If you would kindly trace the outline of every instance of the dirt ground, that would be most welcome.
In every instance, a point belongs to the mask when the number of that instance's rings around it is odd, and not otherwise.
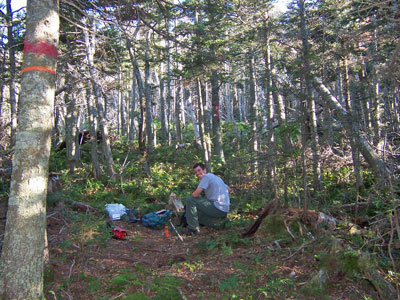
[[[362,299],[378,299],[376,298],[363,298],[374,294],[370,287],[365,293],[365,282],[358,281],[339,275],[330,279],[329,295],[316,298],[303,296],[298,290],[319,270],[312,251],[307,251],[307,247],[296,250],[278,246],[272,242],[266,243],[259,235],[240,243],[239,234],[247,229],[235,227],[219,231],[202,227],[200,235],[194,236],[184,236],[182,242],[170,227],[168,239],[163,230],[153,230],[136,223],[132,224],[124,221],[114,221],[113,225],[125,229],[129,234],[126,240],[108,238],[99,243],[90,243],[91,234],[96,234],[88,230],[82,233],[82,242],[73,242],[74,226],[64,216],[60,210],[48,214],[47,227],[50,256],[50,265],[46,268],[45,281],[46,299],[215,299],[333,299],[337,300]],[[235,244],[231,247],[223,244],[222,248],[216,241],[222,241],[227,236],[237,236]],[[5,220],[5,204],[0,208],[0,234],[3,235]],[[178,291],[177,295],[169,294],[163,298],[160,288]],[[174,279],[168,283],[158,281],[154,278],[166,278],[167,275]],[[104,215],[104,224],[110,220]],[[138,297],[127,295],[143,295]],[[118,283],[117,276],[122,282]]]

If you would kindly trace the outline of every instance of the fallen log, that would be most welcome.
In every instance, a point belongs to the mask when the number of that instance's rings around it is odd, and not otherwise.
[[[73,209],[82,211],[86,212],[90,211],[92,212],[96,212],[96,209],[91,206],[88,204],[82,202],[72,201],[72,205]]]

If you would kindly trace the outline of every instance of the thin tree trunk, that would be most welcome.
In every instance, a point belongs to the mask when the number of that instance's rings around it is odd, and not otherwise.
[[[243,112],[243,108],[242,99],[240,91],[242,89],[240,89],[237,84],[235,87],[236,96],[238,104],[239,117],[239,121],[242,122],[244,121]]]
[[[195,140],[197,145],[201,148],[202,146],[201,141],[198,124],[196,117],[196,116],[192,103],[192,97],[190,91],[187,89],[185,89],[184,92],[185,98],[187,95],[187,102],[192,123],[195,135]]]
[[[15,146],[15,139],[17,123],[17,104],[15,88],[15,75],[16,71],[15,52],[14,44],[13,25],[12,26],[13,19],[13,15],[11,7],[11,0],[6,0],[6,9],[7,13],[6,17],[7,23],[7,46],[9,54],[9,93],[11,109],[11,147]]]
[[[151,95],[149,81],[150,74],[149,51],[149,32],[147,32],[146,35],[145,58],[145,96],[146,110],[145,108],[146,114],[146,122],[147,144],[147,150],[150,155],[153,151],[154,147],[153,142],[152,117],[152,107],[151,100],[152,102]]]
[[[95,178],[99,178],[101,173],[101,172],[98,159],[97,148],[97,130],[95,124],[96,124],[95,119],[95,109],[93,105],[93,95],[90,88],[86,88],[86,96],[88,115],[88,122],[91,139],[90,144],[91,142],[91,151],[92,171]]]
[[[183,131],[187,126],[187,121],[185,111],[186,113],[185,106],[186,108],[186,103],[187,97],[186,99],[187,94],[185,94],[185,88],[182,81],[180,82],[181,86],[181,91],[182,95],[180,103],[180,108],[182,124],[182,134],[183,136]]]
[[[232,102],[231,91],[231,86],[230,82],[227,82],[225,85],[225,105],[226,109],[227,119],[228,122],[232,122],[234,121],[233,114]]]
[[[171,86],[172,71],[171,70],[171,54],[170,39],[167,39],[167,52],[168,50],[167,57],[167,125],[169,130],[168,131],[168,144],[171,145],[171,141],[172,137],[171,138],[172,118],[172,111],[171,100],[173,99],[172,95]],[[170,33],[170,29],[169,22],[167,24],[167,30],[168,34]]]
[[[212,127],[213,137],[214,153],[218,159],[225,163],[224,153],[222,146],[221,125],[220,108],[219,91],[218,74],[216,70],[212,70],[211,76],[212,96]]]
[[[181,124],[180,115],[181,117],[181,107],[180,102],[184,100],[182,100],[181,91],[181,85],[179,81],[178,87],[175,90],[175,119],[176,133],[177,143],[179,144],[183,143],[182,129]]]
[[[258,156],[257,158],[258,153],[257,132],[257,124],[256,101],[256,92],[254,75],[253,58],[253,54],[249,52],[248,57],[249,79],[249,114],[250,112],[249,118],[251,134],[249,146],[249,150],[254,160],[251,165],[252,167],[252,171],[258,171]]]
[[[141,76],[139,66],[135,56],[133,47],[131,41],[130,37],[129,37],[124,33],[130,59],[133,68],[137,83],[138,88],[139,100],[140,112],[140,116],[138,124],[138,142],[141,153],[143,153],[146,151],[145,136],[144,132],[145,130],[144,126],[145,122],[145,105],[144,107],[145,89],[144,84]],[[133,35],[136,36],[138,28]]]
[[[121,94],[121,104],[120,108],[121,124],[121,136],[124,137],[126,136],[126,133],[127,129],[126,124],[125,101],[124,93],[122,91]]]
[[[74,174],[76,164],[78,160],[78,153],[77,151],[79,146],[78,135],[77,120],[78,122],[77,114],[77,110],[76,99],[75,94],[71,96],[69,92],[65,92],[64,96],[64,100],[67,112],[66,116],[66,120],[65,129],[66,135],[65,140],[67,153],[66,153],[69,166],[69,170],[71,174]]]
[[[206,166],[208,172],[211,172],[210,162],[211,160],[211,140],[206,128],[205,123],[206,116],[205,115],[206,100],[204,84],[198,78],[197,82],[198,98],[198,108],[199,130],[201,138],[203,153],[204,162]]]
[[[90,77],[94,93],[97,112],[98,113],[99,129],[101,133],[102,139],[103,151],[105,158],[105,162],[107,171],[107,175],[112,179],[115,177],[115,172],[113,166],[113,160],[110,146],[108,138],[108,132],[107,127],[105,121],[105,112],[103,103],[102,98],[102,94],[101,89],[97,83],[96,78],[94,64],[94,49],[95,45],[93,36],[90,40],[89,34],[86,29],[84,32],[86,51],[87,58]]]
[[[4,88],[5,80],[4,76],[1,76],[0,79],[0,120],[2,117],[2,111],[3,113],[2,107],[4,100]],[[3,72],[5,71],[6,59],[6,55],[3,55],[3,58],[0,71]]]
[[[320,159],[318,138],[317,129],[317,119],[315,107],[315,102],[312,93],[312,85],[310,75],[312,73],[309,59],[310,55],[310,48],[308,40],[308,33],[304,0],[298,0],[298,5],[300,10],[302,45],[303,50],[304,72],[303,71],[304,76],[307,102],[308,110],[306,108],[305,112],[309,118],[309,124],[311,136],[311,147],[313,158],[313,185],[314,191],[319,191],[321,188],[321,174]]]
[[[55,73],[59,28],[58,1],[48,0],[32,0],[27,2],[27,10],[25,48],[20,101],[20,114],[13,161],[13,165],[4,242],[1,256],[2,268],[0,282],[0,296],[9,299],[43,299],[43,285],[44,255],[46,219],[46,197],[53,117],[55,89]],[[28,71],[27,67],[43,66],[50,71],[32,70]],[[43,47],[49,50],[46,55],[40,52]]]
[[[161,128],[161,139],[164,144],[168,141],[168,131],[167,122],[168,124],[166,105],[164,95],[164,89],[165,81],[162,74],[160,79],[159,82],[160,89],[159,87],[160,107]],[[163,67],[164,65],[162,63],[161,68],[161,73],[163,73]]]
[[[132,84],[131,91],[130,96],[131,94],[130,105],[130,109],[129,113],[130,119],[129,136],[129,140],[132,141],[134,140],[135,136],[136,127],[135,125],[135,121],[136,101],[136,85],[137,85],[135,76],[135,72],[133,70],[132,79]]]
[[[140,72],[139,67],[135,59],[133,62],[135,66],[135,74],[137,82],[138,89],[139,95],[139,103],[140,115],[138,127],[138,138],[139,148],[142,154],[146,151],[145,134],[145,106],[144,101],[145,95],[144,86]]]
[[[382,150],[382,145],[383,145],[381,136],[382,126],[382,110],[380,86],[379,82],[378,61],[377,54],[378,56],[378,49],[377,24],[376,17],[375,14],[372,18],[372,22],[374,27],[373,39],[372,44],[373,61],[372,72],[373,83],[372,88],[372,95],[371,116],[373,128],[374,135],[373,140],[373,144],[380,150]]]

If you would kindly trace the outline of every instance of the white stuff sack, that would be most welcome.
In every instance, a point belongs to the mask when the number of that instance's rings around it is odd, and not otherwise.
[[[125,213],[126,215],[126,207],[122,204],[106,204],[105,206],[111,220],[119,220]]]

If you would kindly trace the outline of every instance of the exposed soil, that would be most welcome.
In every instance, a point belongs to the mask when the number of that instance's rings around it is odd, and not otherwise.
[[[93,236],[90,230],[82,232],[82,240],[73,242],[74,224],[69,222],[63,212],[69,208],[61,207],[49,214],[47,225],[50,256],[50,265],[47,269],[45,277],[46,299],[122,299],[129,295],[142,293],[147,299],[157,296],[156,299],[324,299],[320,297],[315,298],[302,295],[299,290],[318,270],[318,264],[315,260],[313,251],[306,246],[295,249],[267,241],[258,234],[241,244],[238,237],[232,246],[225,249],[215,241],[220,241],[227,236],[236,237],[247,229],[235,227],[219,231],[203,227],[198,236],[184,236],[181,242],[176,234],[170,227],[168,239],[163,230],[155,230],[144,227],[138,223],[133,224],[122,221],[114,221],[112,225],[126,229],[129,235],[126,240],[107,239],[100,243],[88,242]],[[366,296],[378,299],[372,287],[364,280],[354,280],[339,273],[329,280],[330,286],[326,299],[362,299]],[[161,278],[168,274],[184,284],[174,286],[180,294],[175,297],[162,297],[154,287],[155,277]],[[135,278],[130,278],[131,284],[122,283],[120,287],[112,279],[119,275],[129,273],[134,274]],[[1,236],[4,230],[5,216],[5,206],[1,205],[1,228]],[[104,224],[110,220],[104,215]],[[289,281],[292,285],[286,285],[285,280]],[[239,292],[237,286],[241,287]]]

